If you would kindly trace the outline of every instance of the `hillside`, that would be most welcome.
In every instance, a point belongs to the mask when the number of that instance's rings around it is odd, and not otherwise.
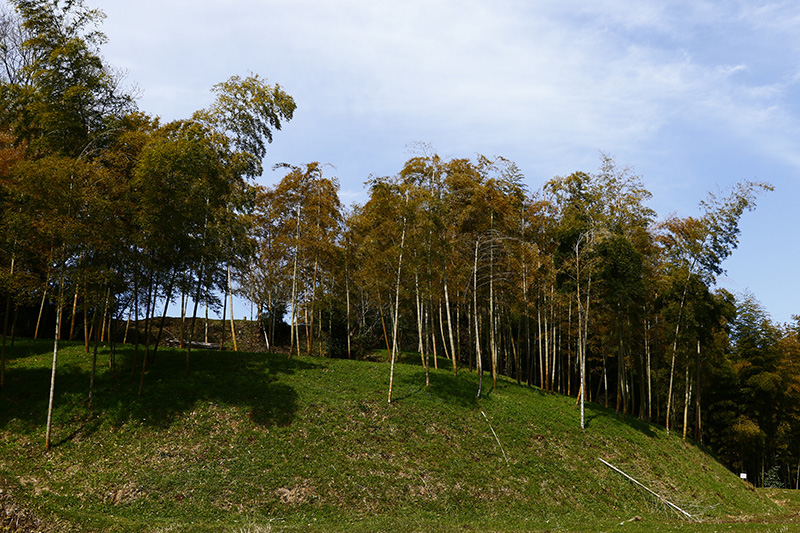
[[[589,404],[587,430],[580,431],[575,400],[500,381],[498,389],[475,399],[477,376],[464,370],[456,377],[446,370],[432,371],[430,392],[417,356],[406,355],[395,374],[395,403],[387,405],[388,364],[249,353],[193,351],[189,376],[184,351],[160,349],[145,379],[143,396],[137,396],[139,372],[132,380],[133,347],[117,350],[115,372],[109,369],[109,351],[101,349],[93,406],[86,408],[91,361],[79,344],[65,343],[59,354],[53,450],[43,453],[52,345],[45,341],[18,340],[8,356],[6,382],[0,406],[0,509],[24,509],[53,531],[429,531],[520,531],[650,531],[658,524],[680,530],[714,530],[720,526],[763,532],[765,527],[793,527],[788,511],[732,474],[697,447],[665,434],[661,428]],[[599,460],[614,464],[693,516],[686,520]]]

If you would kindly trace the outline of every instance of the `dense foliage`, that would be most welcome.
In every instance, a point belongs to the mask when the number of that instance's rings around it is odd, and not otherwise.
[[[256,304],[268,347],[286,344],[288,353],[360,358],[376,348],[418,351],[427,371],[429,355],[447,357],[455,374],[464,368],[479,371],[477,396],[504,374],[523,384],[580,398],[614,407],[620,414],[665,424],[668,430],[709,445],[729,467],[747,472],[753,481],[797,488],[800,475],[800,442],[793,438],[800,429],[800,325],[775,325],[753,295],[733,295],[714,286],[724,261],[737,246],[740,219],[769,185],[745,181],[701,201],[698,215],[657,220],[640,177],[605,154],[596,173],[579,172],[552,179],[530,191],[519,168],[504,158],[443,159],[424,145],[394,176],[369,178],[367,202],[346,211],[338,199],[338,184],[318,162],[286,167],[285,177],[274,188],[255,185],[273,132],[292,117],[296,104],[288,94],[257,76],[233,77],[213,88],[217,101],[187,119],[165,124],[141,112],[99,53],[104,37],[93,28],[102,15],[77,1],[14,0],[15,13],[2,12],[0,92],[0,288],[3,299],[3,371],[6,340],[18,321],[36,337],[49,316],[55,327],[52,384],[55,380],[59,337],[100,341],[120,332],[125,316],[146,319],[140,380],[142,384],[161,334],[157,318],[173,301],[196,317],[200,303],[215,308],[232,287]],[[186,337],[188,372],[196,328],[193,318]]]

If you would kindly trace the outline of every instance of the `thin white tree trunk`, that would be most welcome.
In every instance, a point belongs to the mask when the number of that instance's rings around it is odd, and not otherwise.
[[[583,310],[580,287],[580,256],[579,252],[580,238],[575,247],[576,269],[576,296],[578,306],[577,310],[578,314],[578,349],[580,372],[580,423],[581,429],[585,429],[585,400],[587,388],[586,377],[586,363],[585,350],[586,346],[584,337],[583,320],[585,311]]]
[[[36,325],[34,335],[34,339],[38,339],[38,333],[44,308],[44,303],[45,305],[48,289],[48,284],[49,278],[45,283],[45,287],[41,301]]]
[[[493,262],[494,256],[493,242],[490,251],[490,268],[489,291],[489,312],[490,334],[490,345],[492,360],[492,368],[493,390],[496,389],[497,383],[498,357],[495,328],[494,307],[494,283],[493,274],[494,266]]]
[[[539,299],[537,306],[537,333],[538,355],[539,366],[540,388],[544,389],[544,370],[543,351],[542,328],[541,300]]]
[[[62,265],[62,270],[57,299],[56,320],[54,340],[53,355],[51,370],[51,378],[49,395],[48,408],[46,427],[46,439],[45,446],[46,450],[50,450],[51,446],[52,415],[53,411],[55,384],[58,350],[58,343],[60,335],[61,321],[61,316],[60,309],[62,305],[63,296],[64,274]]]
[[[672,406],[672,399],[674,375],[675,364],[677,351],[677,345],[683,308],[684,308],[692,267],[690,267],[687,277],[679,308],[679,311],[675,327],[670,368],[670,378],[667,398],[666,415],[666,432],[668,437],[670,433],[670,421]]]
[[[346,268],[345,276],[346,288],[346,309],[347,347],[348,359],[351,359],[352,355],[351,354],[351,305],[349,285],[349,269]]]
[[[295,251],[293,263],[292,288],[292,297],[291,302],[292,308],[290,338],[290,344],[289,357],[291,357],[293,348],[297,343],[297,353],[299,357],[299,339],[297,327],[297,278],[298,264],[299,248],[300,226],[300,210],[298,205],[297,214],[297,220],[295,238]]]
[[[233,301],[231,281],[231,274],[230,267],[228,264],[227,271],[228,293],[230,304],[230,325],[233,345],[234,347],[234,351],[238,352],[236,337],[235,328]]]
[[[427,356],[425,352],[424,341],[424,337],[423,320],[424,320],[422,307],[419,290],[419,286],[418,273],[415,273],[415,293],[417,316],[418,344],[418,350],[421,357],[421,361],[426,373],[426,389],[430,389],[429,369],[428,365]]]
[[[185,348],[185,332],[186,312],[186,308],[188,304],[188,298],[185,290],[181,290],[181,302],[180,306],[181,310],[181,326],[179,344],[180,349]]]
[[[687,436],[688,416],[689,407],[691,398],[691,387],[689,367],[688,357],[687,359],[685,369],[685,383],[684,406],[683,419],[682,438],[685,442]]]
[[[548,302],[547,294],[545,288],[544,295],[544,305],[545,309],[544,318],[544,358],[545,364],[544,373],[543,373],[545,382],[543,384],[542,388],[548,390],[552,390],[549,383],[550,365],[550,355],[549,332]]]
[[[437,305],[439,322],[439,329],[442,341],[443,348],[446,359],[451,359],[451,354],[448,349],[446,336],[445,336],[443,316],[442,311],[441,300],[439,300]]]
[[[401,243],[398,263],[396,283],[393,329],[393,341],[391,353],[391,359],[388,402],[390,405],[392,401],[393,386],[394,370],[398,347],[397,335],[399,316],[399,302],[401,275],[406,227],[406,220],[403,216],[403,222],[401,238]]]
[[[126,325],[123,338],[123,344],[127,343],[127,338],[129,330],[129,328],[131,320],[132,308],[134,306],[130,305],[132,306],[128,308],[128,317],[126,323]]]
[[[473,309],[475,332],[476,365],[479,378],[479,383],[477,397],[480,397],[482,389],[483,372],[480,339],[480,327],[478,315],[477,294],[477,285],[479,240],[476,239],[474,256],[473,279]]]
[[[444,278],[444,290],[446,309],[449,339],[451,350],[453,370],[454,376],[457,375],[457,361],[458,359],[456,347],[454,339],[452,323],[452,314],[451,312],[447,276],[445,267]]]

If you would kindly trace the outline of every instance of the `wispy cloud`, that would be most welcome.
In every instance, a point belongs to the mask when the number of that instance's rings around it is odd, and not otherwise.
[[[702,57],[696,51],[705,47],[703,30],[733,19],[761,34],[786,26],[798,10],[786,4],[743,5],[709,2],[550,1],[538,3],[410,0],[384,2],[297,0],[269,2],[242,1],[229,6],[206,2],[143,3],[141,21],[119,21],[144,50],[160,56],[160,68],[173,87],[144,86],[150,97],[187,99],[186,91],[206,91],[200,84],[208,76],[268,68],[265,74],[290,87],[313,113],[335,116],[348,115],[382,117],[386,122],[451,124],[475,130],[502,123],[511,138],[527,131],[529,140],[557,139],[573,144],[628,143],[656,133],[661,125],[679,112],[701,118],[707,111],[718,120],[718,109],[742,107],[746,116],[757,116],[757,107],[780,108],[787,72],[778,80],[735,79],[734,75],[752,68],[747,63]],[[145,52],[140,61],[152,61]]]

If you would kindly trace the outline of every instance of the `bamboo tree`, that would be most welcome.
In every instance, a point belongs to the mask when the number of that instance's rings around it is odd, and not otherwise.
[[[394,368],[399,348],[397,339],[398,331],[400,296],[400,287],[402,266],[406,232],[406,216],[404,215],[402,219],[402,225],[400,246],[397,267],[397,276],[395,286],[395,304],[394,309],[393,332],[389,386],[388,399],[388,403],[391,404],[392,398],[394,375]]]
[[[65,276],[63,262],[60,267],[61,275],[59,285],[58,296],[56,302],[56,308],[57,306],[52,364],[51,371],[47,418],[46,425],[45,448],[48,452],[51,447],[52,417],[54,407],[55,385],[57,364],[58,352],[58,343],[60,335],[60,327],[61,313],[58,311],[63,304],[63,289]]]
[[[770,184],[745,181],[734,186],[727,196],[721,197],[711,192],[701,204],[704,213],[703,217],[697,219],[690,217],[683,220],[673,217],[661,224],[658,239],[666,255],[670,257],[676,267],[682,270],[685,281],[675,325],[670,370],[670,383],[667,395],[666,426],[669,434],[676,357],[683,310],[686,303],[686,292],[691,277],[696,275],[707,284],[711,284],[717,275],[723,272],[721,264],[738,245],[739,221],[743,213],[754,209],[757,193],[771,189]]]

